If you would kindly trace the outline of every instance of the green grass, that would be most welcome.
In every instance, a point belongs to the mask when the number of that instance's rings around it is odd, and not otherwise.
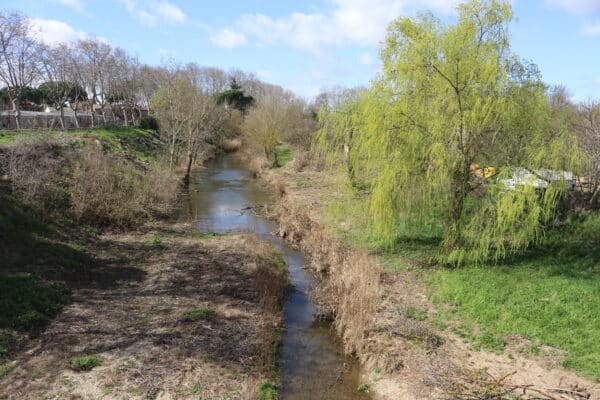
[[[89,371],[98,366],[102,365],[102,360],[99,356],[91,355],[82,355],[84,356],[73,357],[69,362],[70,367],[74,370],[82,372]]]
[[[213,238],[231,235],[227,233],[226,233],[206,232],[208,233],[194,233],[192,236],[196,239],[201,239],[199,240]]]
[[[277,268],[285,270],[286,268],[286,264],[282,253],[276,252],[272,257],[272,262],[274,263]]]
[[[42,327],[47,321],[58,313],[67,299],[67,293],[66,288],[56,285],[51,285],[32,275],[22,274],[0,276],[0,328],[26,330]],[[1,342],[0,347],[4,347]]]
[[[275,147],[275,153],[277,161],[278,167],[284,167],[292,158],[292,150],[290,147],[283,145]]]
[[[258,396],[259,400],[276,400],[278,397],[278,391],[276,386],[271,383],[267,381],[263,381],[259,386],[259,394]]]
[[[361,392],[365,392],[368,391],[370,385],[363,383],[357,387],[357,391]]]
[[[206,319],[210,317],[214,312],[208,308],[202,307],[203,308],[198,308],[185,311],[183,315],[185,321],[194,321],[202,319]]]
[[[0,131],[0,144],[8,144],[12,143],[15,139],[15,137],[17,134],[16,132],[8,131]]]
[[[538,343],[566,350],[564,365],[600,380],[600,214],[571,219],[565,226],[549,232],[542,245],[519,256],[504,261],[502,265],[469,266],[453,269],[436,269],[426,280],[434,290],[433,299],[436,303],[450,306],[448,314],[453,314],[467,329],[455,328],[478,346],[493,350],[501,350],[504,346],[504,336],[517,334]],[[479,327],[480,333],[474,336],[468,327],[474,324]],[[445,319],[451,320],[454,316],[446,314]]]
[[[98,140],[113,152],[118,153],[128,153],[134,155],[138,160],[149,162],[153,162],[163,146],[155,131],[150,130],[146,130],[134,128],[123,128],[105,129],[84,129],[67,131],[66,134],[82,142],[85,140]],[[20,133],[16,132],[0,131],[0,144],[10,144],[16,141],[20,137],[42,135],[57,135],[59,131],[41,132],[30,132]]]

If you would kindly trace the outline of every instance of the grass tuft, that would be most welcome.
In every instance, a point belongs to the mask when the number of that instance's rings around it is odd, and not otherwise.
[[[282,145],[275,148],[275,152],[277,163],[276,167],[284,167],[292,158],[292,150],[291,148],[287,146]]]
[[[208,318],[214,314],[214,312],[208,308],[202,307],[203,308],[198,308],[185,311],[184,314],[184,320],[187,321],[195,321]]]
[[[278,391],[276,386],[271,383],[267,381],[263,381],[259,386],[259,394],[258,396],[259,400],[276,400],[278,397]]]
[[[73,370],[81,372],[90,371],[94,368],[102,364],[102,360],[99,356],[91,355],[80,356],[74,357],[70,360],[69,365]]]

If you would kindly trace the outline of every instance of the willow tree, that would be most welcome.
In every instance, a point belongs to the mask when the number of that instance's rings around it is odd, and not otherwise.
[[[525,184],[516,190],[508,190],[501,177],[508,178],[516,166],[535,171],[540,169],[573,170],[577,158],[575,137],[566,129],[552,130],[545,90],[535,66],[522,63],[510,52],[508,27],[513,15],[509,1],[471,0],[457,7],[457,22],[447,26],[430,13],[411,18],[398,18],[389,25],[385,46],[382,50],[383,71],[361,98],[326,114],[320,138],[321,145],[333,154],[345,147],[347,154],[348,172],[369,191],[370,213],[374,233],[392,245],[399,234],[399,226],[438,226],[443,235],[444,259],[454,263],[498,258],[527,246],[540,237],[547,221],[552,217],[564,185],[551,183],[543,192]],[[478,166],[495,168],[498,173],[495,179],[484,179],[476,174]]]

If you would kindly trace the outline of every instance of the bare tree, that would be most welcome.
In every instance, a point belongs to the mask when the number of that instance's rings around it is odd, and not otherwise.
[[[9,98],[11,102],[15,116],[17,129],[21,130],[21,125],[19,109],[19,100],[22,90],[32,85],[40,76],[40,68],[39,45],[35,38],[35,33],[29,20],[23,15],[19,13],[6,13],[0,12],[0,80],[7,86]]]
[[[600,193],[600,101],[596,100],[594,101],[590,100],[580,104],[578,108],[578,120],[576,126],[582,151],[589,157],[590,161],[589,167],[587,173],[587,179],[590,185],[590,203],[594,203]]]
[[[97,39],[85,39],[77,42],[76,46],[78,50],[79,59],[83,74],[83,78],[87,92],[91,95],[90,105],[92,116],[92,128],[94,127],[95,121],[95,104],[101,105],[102,120],[106,123],[105,107],[107,104],[107,95],[112,74],[114,70],[114,62],[113,51],[110,45]]]

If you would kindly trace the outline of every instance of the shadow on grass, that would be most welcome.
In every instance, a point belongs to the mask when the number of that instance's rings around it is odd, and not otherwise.
[[[71,291],[75,289],[88,288],[108,288],[123,280],[140,281],[146,273],[138,269],[99,260],[90,255],[87,251],[85,243],[91,241],[93,236],[75,225],[53,226],[44,223],[34,210],[22,204],[8,194],[0,192],[0,272],[0,329],[13,329],[21,331],[36,332],[43,328],[61,309],[69,301]]]

